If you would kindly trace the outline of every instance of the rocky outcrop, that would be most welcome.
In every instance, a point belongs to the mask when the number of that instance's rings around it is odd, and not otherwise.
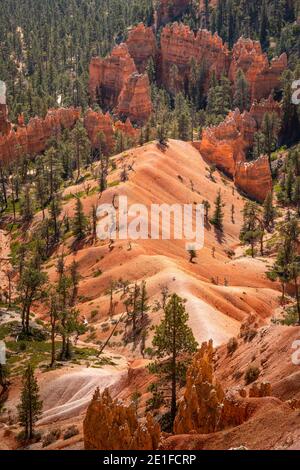
[[[212,35],[208,30],[200,30],[195,34],[187,25],[175,23],[165,27],[161,34],[161,39],[162,83],[171,91],[175,91],[183,88],[185,82],[189,77],[192,58],[198,65],[202,64],[205,68],[207,72],[206,83],[206,88],[208,88],[211,73],[214,71],[218,79],[223,74],[227,74],[230,63],[230,56],[228,48],[217,34]],[[174,66],[177,66],[178,75],[174,77]]]
[[[72,128],[80,116],[80,109],[76,108],[61,108],[57,109],[50,109],[44,119],[37,117],[30,120],[27,126],[18,126],[15,131],[12,128],[8,134],[0,137],[0,160],[6,162],[12,161],[22,156],[33,156],[45,150],[48,142],[51,138],[59,135],[63,129],[67,129]]]
[[[235,185],[242,191],[252,198],[260,202],[263,202],[270,191],[272,191],[272,178],[268,158],[267,156],[263,156],[252,162],[243,162],[237,163],[234,178]]]
[[[158,27],[172,21],[185,12],[190,2],[189,0],[157,0],[156,15],[156,26]]]
[[[252,398],[261,398],[268,397],[272,396],[272,387],[270,383],[265,382],[259,384],[255,383],[250,387],[249,392],[249,397]]]
[[[252,145],[255,132],[257,131],[257,126],[255,121],[249,113],[245,112],[242,115],[238,109],[233,112],[230,112],[224,122],[217,126],[203,129],[202,141],[193,143],[207,162],[216,166],[230,176],[234,177],[237,163],[244,162],[246,158],[245,153],[247,149]]]
[[[11,124],[8,119],[8,109],[6,104],[1,104],[0,102],[0,136],[3,135],[8,135],[11,129]]]
[[[98,57],[92,58],[89,69],[90,76],[89,89],[93,101],[100,101],[100,106],[113,108],[117,105],[119,96],[125,84],[131,75],[137,71],[133,58],[130,55],[127,45],[125,43],[115,47],[109,57],[103,59]]]
[[[134,128],[129,118],[127,118],[125,122],[119,121],[118,120],[115,124],[115,130],[121,132],[126,136],[133,139],[137,139],[140,133],[139,129]]]
[[[127,41],[126,42],[130,55],[134,60],[136,66],[139,73],[144,73],[151,57],[155,60],[157,49],[155,36],[152,27],[146,27],[142,22],[138,25],[129,32]]]
[[[113,49],[111,56],[105,59],[97,57],[92,59],[90,66],[90,82],[89,86],[92,99],[98,102],[102,108],[115,110],[116,113],[123,117],[128,117],[133,121],[142,124],[148,119],[152,109],[152,105],[150,95],[150,86],[147,74],[140,74],[138,73],[133,59],[130,54],[126,44],[121,44]]]
[[[149,79],[147,74],[141,75],[143,74],[133,73],[124,86],[121,92],[118,100],[117,113],[122,117],[129,117],[131,121],[141,124],[146,122],[152,111],[152,104],[150,94],[150,86]]]
[[[85,127],[92,146],[95,149],[99,149],[100,143],[103,151],[108,154],[112,152],[114,148],[115,144],[114,134],[113,123],[112,119],[109,113],[104,114],[100,112],[96,112],[90,109],[85,113],[84,120],[84,127]]]
[[[275,90],[280,87],[280,82],[282,73],[287,67],[287,56],[284,52],[279,58],[274,58],[270,64],[268,58],[263,52],[259,42],[241,37],[233,47],[231,65],[230,64],[229,77],[234,83],[239,69],[240,69],[244,72],[250,88],[252,101],[266,98],[271,94],[272,90]]]
[[[279,116],[281,113],[280,105],[270,98],[259,103],[255,102],[252,106],[250,112],[241,113],[238,109],[229,113],[227,117],[220,125],[203,129],[202,140],[198,142],[194,142],[194,145],[209,164],[213,165],[233,178],[236,185],[240,190],[252,198],[262,203],[267,195],[272,189],[272,177],[267,157],[263,156],[256,160],[251,162],[246,161],[247,151],[253,146],[255,133],[259,130],[266,112],[276,112]]]
[[[269,98],[261,100],[260,102],[254,101],[252,105],[250,111],[250,115],[255,119],[258,128],[261,128],[265,114],[268,113],[275,113],[280,118],[282,113],[282,109],[280,103],[274,100],[272,96],[270,94]]]
[[[175,434],[185,434],[192,433],[207,434],[216,432],[230,426],[238,426],[248,419],[248,407],[242,400],[231,396],[226,396],[220,384],[214,377],[213,362],[213,345],[211,340],[209,343],[203,343],[198,353],[194,356],[193,361],[187,372],[186,390],[183,397],[178,406],[178,410],[174,424],[174,430]]]
[[[148,413],[143,422],[138,421],[135,410],[133,406],[127,406],[122,402],[111,398],[108,390],[106,390],[100,395],[99,390],[97,390],[88,408],[83,426],[85,450],[92,450],[156,450],[158,446],[160,438],[160,427]]]

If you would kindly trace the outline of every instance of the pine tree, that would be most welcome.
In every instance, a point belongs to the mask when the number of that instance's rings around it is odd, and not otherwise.
[[[266,6],[266,1],[264,0],[262,6],[261,15],[260,26],[260,30],[259,37],[260,41],[263,51],[267,50],[269,46],[269,40],[268,27],[269,25],[268,20],[268,16]]]
[[[277,143],[278,139],[278,135],[280,128],[280,122],[278,116],[274,113],[266,113],[263,120],[262,127],[262,132],[265,138],[265,150],[267,154],[269,159],[269,164],[272,172],[271,157],[271,153],[275,150]]]
[[[80,170],[82,161],[87,161],[90,153],[90,143],[87,134],[87,132],[79,120],[71,133],[71,137],[73,144],[73,151],[77,173],[76,181],[78,182],[80,178]]]
[[[235,86],[234,101],[233,99],[234,107],[235,107],[239,108],[240,112],[245,112],[243,111],[249,110],[250,101],[249,86],[245,76],[242,70],[239,69],[237,74]]]
[[[170,420],[169,431],[173,430],[172,429],[176,414],[177,404],[177,396],[178,388],[184,380],[185,373],[187,365],[187,359],[197,350],[197,343],[188,324],[188,315],[185,309],[184,302],[177,294],[173,294],[167,304],[165,309],[163,321],[156,328],[153,343],[155,362],[150,365],[150,371],[158,376],[159,380],[158,386],[161,392],[165,391],[171,398],[164,397],[164,401],[170,405]]]
[[[244,220],[242,228],[240,234],[240,239],[243,243],[251,246],[251,255],[254,259],[255,251],[255,246],[258,241],[261,241],[261,250],[263,253],[263,247],[262,243],[263,239],[263,233],[262,224],[260,218],[260,213],[258,205],[255,203],[250,201],[245,204],[243,212],[243,216]]]
[[[223,223],[224,216],[223,209],[223,205],[221,193],[221,190],[219,190],[215,202],[215,209],[213,217],[211,221],[212,224],[221,232],[223,232],[224,228]]]
[[[276,214],[276,211],[273,204],[273,193],[269,192],[264,202],[263,209],[263,220],[264,226],[266,230],[270,230],[273,227]]]
[[[86,236],[87,221],[83,211],[83,206],[81,201],[79,197],[77,197],[73,222],[73,233],[76,238],[76,240],[81,240]]]
[[[19,406],[18,404],[19,421],[24,430],[24,440],[30,440],[34,438],[34,425],[41,415],[43,404],[39,396],[39,389],[37,381],[34,375],[34,370],[31,364],[28,365],[23,375],[22,383],[21,400]]]

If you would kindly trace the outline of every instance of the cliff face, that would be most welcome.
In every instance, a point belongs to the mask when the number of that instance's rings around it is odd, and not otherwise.
[[[147,73],[143,75],[136,73],[132,75],[124,86],[120,94],[118,101],[117,112],[120,116],[129,117],[130,120],[137,123],[142,124],[146,122],[152,111],[152,104],[150,94],[150,85]]]
[[[84,440],[85,450],[156,450],[158,446],[160,438],[160,428],[150,415],[147,415],[143,423],[139,422],[136,416],[135,410],[133,406],[125,406],[122,402],[112,399],[107,389],[101,396],[98,390],[97,390],[89,407],[83,424]]]
[[[187,376],[186,389],[183,397],[179,404],[178,410],[174,424],[174,434],[186,434],[194,432],[201,434],[213,433],[230,426],[237,426],[243,423],[248,417],[248,411],[246,406],[237,398],[226,396],[220,384],[215,380],[213,369],[213,345],[211,340],[209,343],[204,343],[198,353],[194,356],[193,361],[187,372]]]
[[[136,66],[139,73],[144,73],[148,64],[150,58],[155,59],[157,51],[156,41],[154,33],[152,27],[146,27],[142,22],[138,25],[129,32],[128,38],[126,42],[130,55],[134,60]]]
[[[141,75],[138,74],[134,61],[130,54],[126,44],[122,44],[114,48],[110,57],[103,59],[97,57],[92,59],[90,66],[90,81],[89,86],[92,99],[99,102],[101,107],[114,109],[119,114],[125,117],[129,117],[133,120],[141,124],[148,119],[152,109],[150,94],[150,86],[147,74]]]
[[[6,104],[1,104],[0,102],[0,136],[9,134],[9,133],[11,129],[11,124],[8,119],[8,109]]]
[[[99,148],[100,140],[103,147],[103,151],[109,153],[114,149],[115,142],[114,138],[114,134],[113,123],[109,113],[106,114],[98,113],[90,109],[86,113],[84,117],[84,127],[85,127],[93,148]],[[102,134],[102,138],[99,140],[99,134]]]
[[[270,112],[274,112],[280,115],[281,111],[280,105],[270,98],[259,103],[255,102],[252,106],[250,112],[245,112],[241,114],[239,110],[230,113],[225,120],[218,126],[203,129],[202,141],[193,143],[207,162],[214,165],[233,178],[237,187],[249,196],[260,202],[264,201],[267,195],[272,188],[272,178],[267,157],[262,157],[252,162],[246,162],[246,152],[253,145],[255,133],[258,131],[262,123],[265,113]]]
[[[12,161],[19,157],[26,155],[33,156],[44,151],[50,138],[59,135],[63,129],[72,128],[80,116],[80,109],[71,108],[50,109],[44,119],[37,117],[30,120],[27,126],[21,126],[17,127],[16,131],[11,130],[5,135],[0,137],[0,157],[2,161],[7,162]]]
[[[276,116],[281,117],[282,111],[282,109],[280,103],[275,101],[270,94],[269,98],[261,100],[260,102],[255,101],[252,105],[250,110],[250,114],[255,120],[257,124],[258,128],[261,128],[265,114],[268,113],[274,113],[278,115]]]
[[[232,55],[232,59],[229,72],[229,78],[235,83],[237,72],[240,68],[245,75],[250,87],[252,101],[256,100],[260,100],[269,96],[272,91],[280,86],[280,80],[282,72],[287,68],[287,56],[284,52],[279,58],[273,59],[271,63],[269,63],[268,57],[262,50],[260,43],[258,41],[254,41],[241,37],[233,47]]]
[[[235,171],[234,179],[236,186],[246,193],[250,197],[261,202],[265,199],[267,195],[272,189],[272,178],[268,160],[267,156],[263,156],[258,159],[252,162],[237,163]]]
[[[203,131],[202,139],[199,143],[195,143],[196,147],[208,162],[215,165],[220,169],[232,177],[234,176],[237,162],[245,162],[245,151],[253,142],[254,135],[257,129],[256,122],[248,112],[241,114],[239,110],[230,112],[226,119],[218,126],[206,128]]]
[[[230,55],[227,46],[223,44],[222,40],[217,34],[213,35],[206,30],[200,30],[195,34],[189,27],[182,24],[175,23],[164,28],[161,34],[161,49],[162,83],[170,90],[174,90],[174,81],[175,83],[175,90],[182,88],[186,79],[188,79],[190,72],[191,61],[193,58],[197,65],[203,64],[207,71],[206,87],[208,87],[210,75],[214,71],[218,79],[223,74],[227,74],[230,63]],[[174,77],[174,64],[178,70],[177,77]]]
[[[129,53],[127,45],[124,43],[114,48],[110,56],[104,59],[97,57],[92,58],[90,65],[90,81],[89,85],[91,97],[95,101],[100,97],[101,104],[108,107],[116,107],[119,95],[124,85],[132,74],[136,72],[136,68],[133,60]]]
[[[190,2],[189,0],[157,0],[156,19],[157,28],[175,19],[180,15],[185,12]]]

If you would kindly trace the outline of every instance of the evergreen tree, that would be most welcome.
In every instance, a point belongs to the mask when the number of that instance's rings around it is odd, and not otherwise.
[[[239,108],[240,112],[245,112],[243,111],[249,110],[250,100],[249,86],[245,76],[242,70],[239,69],[237,74],[235,86],[235,90],[233,102],[235,107]]]
[[[43,403],[40,399],[39,394],[39,389],[37,381],[34,375],[34,370],[31,364],[28,365],[24,372],[22,382],[21,400],[19,406],[18,404],[19,421],[23,428],[24,440],[30,440],[34,438],[34,425],[41,415]]]
[[[177,294],[173,294],[167,304],[165,309],[163,321],[156,327],[152,345],[153,343],[155,361],[150,365],[150,371],[158,376],[160,385],[159,386],[161,391],[165,390],[171,398],[164,397],[164,401],[170,404],[170,425],[169,429],[171,432],[176,415],[178,387],[184,382],[185,373],[187,365],[187,361],[191,354],[195,352],[197,348],[197,343],[193,335],[192,331],[187,324],[188,320],[188,315],[185,309],[184,302]]]
[[[221,232],[223,232],[224,228],[223,223],[224,216],[223,209],[223,205],[221,193],[221,190],[219,190],[215,202],[215,209],[213,217],[210,222]]]
[[[243,216],[244,220],[242,228],[240,234],[240,238],[243,243],[251,246],[251,255],[254,259],[255,251],[255,246],[258,241],[262,242],[261,243],[261,254],[263,254],[263,237],[264,233],[262,223],[260,219],[260,212],[259,208],[256,203],[250,201],[245,204],[243,212]]]
[[[266,230],[270,230],[273,227],[276,214],[276,211],[273,204],[273,193],[270,191],[266,197],[263,207],[263,220],[264,226]]]
[[[87,222],[86,218],[83,211],[83,206],[81,201],[79,197],[77,197],[76,200],[75,210],[73,222],[73,233],[76,238],[76,240],[80,240],[84,238],[86,234]]]

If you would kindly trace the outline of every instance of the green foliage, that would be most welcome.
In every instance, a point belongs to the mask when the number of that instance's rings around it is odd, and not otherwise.
[[[24,436],[25,440],[32,439],[34,436],[34,425],[41,415],[42,409],[43,404],[39,397],[39,389],[37,381],[34,375],[34,370],[29,363],[23,375],[22,384],[22,388],[20,404],[18,405],[19,421],[24,430]]]
[[[197,347],[197,343],[190,328],[187,323],[189,318],[184,305],[184,300],[177,295],[173,293],[165,308],[164,317],[160,324],[155,328],[155,334],[153,340],[153,354],[156,359],[149,367],[150,371],[158,376],[158,383],[152,388],[154,405],[157,407],[162,403],[169,404],[171,416],[171,425],[173,424],[176,412],[177,388],[185,382],[185,375],[190,355],[196,351]]]

